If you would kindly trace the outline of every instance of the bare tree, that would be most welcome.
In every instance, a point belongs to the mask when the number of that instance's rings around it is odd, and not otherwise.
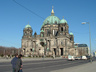
[[[13,54],[18,53],[18,51],[20,48],[19,49],[14,47],[6,47],[0,46],[0,55],[15,55]]]

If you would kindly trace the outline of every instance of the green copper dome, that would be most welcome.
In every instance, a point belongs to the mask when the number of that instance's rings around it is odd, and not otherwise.
[[[55,24],[59,24],[60,23],[60,19],[56,16],[54,16],[54,10],[52,8],[51,16],[48,16],[44,21],[42,26],[48,24],[52,25]]]
[[[73,35],[72,31],[71,33],[70,31],[70,35]]]
[[[62,23],[66,23],[68,22],[64,19],[63,19],[59,22]]]
[[[44,30],[39,31],[42,32],[44,32]]]
[[[28,24],[24,27],[26,28],[30,28],[32,27]]]
[[[52,15],[50,16],[49,16],[44,20],[43,25],[48,24],[59,24],[60,23],[60,19],[57,17]]]

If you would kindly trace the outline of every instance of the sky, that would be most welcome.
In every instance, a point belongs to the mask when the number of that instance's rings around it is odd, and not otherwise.
[[[43,23],[46,18],[51,15],[52,6],[54,6],[54,10],[55,16],[57,16],[61,20],[63,17],[64,15],[64,18],[67,22],[69,26],[69,34],[71,31],[74,35],[74,41],[75,43],[86,44],[90,47],[89,36],[89,25],[87,24],[83,25],[80,23],[84,22],[88,22],[90,23],[91,39],[91,45],[92,51],[96,51],[96,0],[0,0],[0,46],[13,47],[20,48],[21,46],[21,41],[23,34],[23,30],[27,24],[31,25],[31,26],[33,30],[33,35],[36,30],[37,34],[40,34],[40,30]]]

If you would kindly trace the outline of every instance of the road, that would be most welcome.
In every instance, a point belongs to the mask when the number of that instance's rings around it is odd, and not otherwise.
[[[41,60],[33,61],[29,61],[23,62],[23,72],[49,72],[53,70],[63,69],[66,68],[75,66],[87,63],[90,61],[88,60],[81,60],[69,61],[65,59],[54,59],[52,60]],[[5,63],[0,63],[0,72],[12,72],[12,67],[10,63],[11,62],[7,62]]]

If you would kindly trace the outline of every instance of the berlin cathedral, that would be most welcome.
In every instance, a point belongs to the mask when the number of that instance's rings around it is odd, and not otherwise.
[[[57,16],[54,15],[54,10],[52,9],[51,15],[47,17],[44,21],[40,31],[40,35],[37,35],[36,31],[33,36],[32,33],[33,32],[32,28],[28,23],[23,30],[22,42],[22,46],[21,48],[22,50],[22,54],[26,56],[45,56],[43,55],[48,56],[53,56],[51,55],[60,56],[68,56],[70,54],[74,54],[74,37],[72,31],[70,34],[69,31],[69,27],[66,20],[64,18],[60,20]]]

